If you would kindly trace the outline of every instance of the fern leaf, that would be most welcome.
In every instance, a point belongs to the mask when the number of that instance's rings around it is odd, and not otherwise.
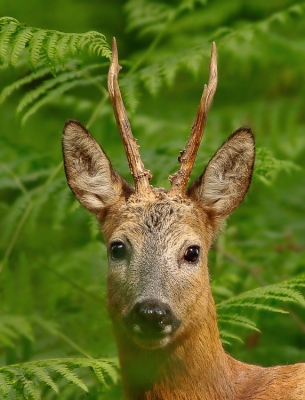
[[[69,48],[70,52],[72,55],[77,54],[77,53],[79,50],[78,43],[80,39],[80,35],[76,34],[72,35],[71,36],[69,42]]]
[[[243,340],[238,336],[226,330],[222,329],[219,330],[221,341],[225,344],[231,344],[231,342],[226,339],[231,339],[241,342],[239,343],[243,343]]]
[[[163,3],[159,3],[150,1],[140,0],[129,0],[125,7],[128,17],[128,22],[127,29],[130,31],[135,29],[139,30],[139,36],[143,36],[147,34],[155,34],[160,31],[164,29],[167,22],[172,19],[175,14],[175,10],[171,7]]]
[[[95,54],[99,56],[103,56],[109,59],[110,57],[111,59],[111,52],[108,46],[107,45],[106,41],[100,38],[95,38],[89,43],[88,50],[93,54]]]
[[[100,366],[102,365],[96,365],[92,367],[95,374],[99,381],[100,382],[105,386],[107,387],[107,386],[105,379],[103,371],[104,373],[104,371],[102,367]]]
[[[10,65],[15,66],[22,51],[29,43],[29,57],[28,61],[31,69],[34,71],[43,66],[47,66],[54,76],[56,72],[59,67],[65,67],[68,57],[86,49],[92,53],[111,59],[111,51],[103,34],[93,31],[81,34],[76,33],[65,33],[57,31],[40,29],[31,27],[27,27],[12,18],[5,17],[0,19],[0,65],[5,63],[8,57],[8,53],[11,48],[9,60]]]
[[[11,24],[19,24],[18,20],[12,17],[4,16],[6,17],[1,17],[0,20],[0,28],[3,25],[9,24],[13,23]]]
[[[289,312],[279,308],[264,304],[262,304],[255,302],[240,302],[228,304],[224,304],[220,303],[217,307],[217,311],[220,316],[222,312],[226,313],[230,312],[225,309],[251,308],[252,308],[256,310],[260,310],[277,313],[288,314],[288,313]]]
[[[17,62],[22,51],[23,51],[27,44],[29,42],[33,35],[32,29],[30,28],[25,28],[27,29],[20,30],[18,34],[16,35],[14,40],[12,44],[11,54],[10,55],[9,63],[11,66],[15,66]]]
[[[66,82],[79,79],[80,78],[94,70],[101,67],[101,64],[93,64],[80,70],[63,73],[51,79],[45,81],[39,86],[33,90],[29,91],[22,99],[19,104],[16,110],[17,113],[21,113],[25,108],[48,92],[49,90]],[[69,68],[75,68],[75,66],[71,63]]]
[[[24,124],[30,116],[31,116],[37,112],[40,108],[46,104],[50,103],[67,91],[77,86],[85,86],[90,85],[94,82],[93,81],[86,79],[81,79],[77,80],[73,80],[75,81],[65,83],[51,91],[45,96],[34,104],[23,116],[20,123]],[[99,80],[101,78],[94,78],[95,80]]]
[[[257,178],[261,180],[264,184],[270,185],[276,176],[280,171],[299,171],[301,168],[296,164],[290,161],[283,160],[279,160],[273,157],[268,149],[264,148],[257,148],[256,155],[256,159],[254,173]]]
[[[65,378],[69,383],[72,383],[80,388],[86,392],[88,392],[88,388],[87,387],[81,379],[74,373],[64,364],[59,362],[60,363],[53,363],[51,366],[52,370],[56,371],[61,376]]]
[[[70,40],[71,36],[68,34],[65,35],[60,38],[60,39],[57,43],[57,53],[56,53],[61,66],[65,66],[67,59],[67,50],[69,49],[68,44]]]
[[[46,44],[46,49],[47,55],[51,63],[52,63],[56,64],[57,60],[56,53],[57,48],[57,44],[59,36],[57,32],[55,32],[50,35],[49,34],[48,40]]]
[[[35,387],[34,383],[25,376],[22,371],[19,371],[18,375],[18,379],[22,385],[25,393],[25,398],[29,397],[34,400],[42,400],[38,391]]]
[[[220,325],[225,323],[226,324],[236,325],[245,328],[257,331],[259,331],[259,330],[254,322],[247,318],[243,316],[236,314],[230,314],[226,315],[223,315],[218,318],[218,322]]]
[[[29,50],[29,62],[30,68],[34,71],[36,71],[41,65],[40,61],[41,61],[42,50],[47,36],[47,31],[43,30],[39,30],[32,34],[33,35],[30,41]]]
[[[25,364],[23,368],[23,370],[29,374],[31,376],[36,377],[40,380],[39,381],[45,384],[51,388],[54,392],[58,393],[59,391],[57,386],[53,379],[51,378],[50,374],[47,369],[41,366],[33,364]]]
[[[104,360],[98,360],[98,363],[96,363],[97,367],[101,368],[102,371],[107,374],[114,383],[117,383],[118,379],[118,360],[114,359],[106,359]]]
[[[161,86],[162,81],[160,75],[160,69],[158,65],[153,65],[153,66],[143,69],[140,74],[141,79],[149,92],[154,95],[156,95]]]
[[[47,61],[52,74],[56,76],[57,69],[56,66],[58,65],[57,52],[57,44],[59,36],[57,32],[56,32],[49,34],[46,41],[45,46],[44,48]]]
[[[55,381],[60,378],[64,378],[70,383],[88,393],[88,389],[84,382],[72,371],[79,368],[92,368],[100,382],[106,387],[105,378],[105,374],[109,376],[113,375],[113,381],[117,381],[117,365],[113,360],[75,359],[73,358],[69,359],[53,359],[49,360],[33,361],[25,363],[8,366],[0,367],[0,392],[4,395],[6,399],[19,399],[18,393],[24,393],[25,395],[34,399],[41,400],[40,395],[34,384],[42,383],[51,388],[54,392],[59,393],[59,388]]]
[[[219,303],[217,307],[219,313],[225,309],[239,307],[251,307],[259,309],[263,309],[276,312],[286,312],[267,304],[271,301],[291,302],[297,303],[305,307],[305,302],[304,297],[297,289],[305,286],[305,275],[302,275],[294,279],[276,284],[270,285],[252,290]]]
[[[9,96],[14,92],[23,86],[32,82],[45,76],[49,73],[49,68],[42,68],[37,71],[30,74],[23,78],[18,80],[11,84],[5,87],[0,94],[0,104],[4,102],[8,96]]]
[[[0,65],[4,64],[6,60],[7,54],[8,54],[9,46],[11,38],[16,31],[18,27],[18,25],[13,21],[8,22],[10,23],[4,22],[8,20],[5,20],[1,19],[0,22]]]
[[[132,113],[135,112],[136,109],[138,105],[138,99],[139,95],[138,84],[139,83],[137,78],[134,74],[129,76],[125,76],[121,79],[120,84],[122,90],[122,94],[124,98],[124,100]]]
[[[18,398],[18,394],[14,387],[12,385],[12,381],[9,377],[5,375],[0,373],[0,392],[3,396],[4,399],[13,400],[17,400]]]

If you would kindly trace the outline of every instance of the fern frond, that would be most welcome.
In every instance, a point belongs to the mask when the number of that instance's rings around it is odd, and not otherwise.
[[[34,114],[43,106],[53,101],[64,93],[78,86],[83,86],[92,85],[94,81],[98,81],[102,79],[101,77],[95,77],[93,81],[86,78],[70,81],[72,82],[67,82],[57,87],[53,90],[49,91],[46,95],[36,102],[33,105],[23,116],[20,123],[24,124],[30,116]]]
[[[57,393],[59,392],[58,388],[56,384],[52,378],[49,371],[44,367],[36,365],[28,364],[24,364],[23,369],[24,371],[31,376],[36,377],[40,380],[39,381],[45,384],[50,387],[53,391]]]
[[[166,24],[169,20],[173,18],[175,13],[175,9],[163,3],[159,3],[151,1],[141,0],[129,0],[125,7],[128,17],[128,23],[127,28],[129,31],[134,30],[139,30],[139,35],[142,36],[146,34],[155,34],[165,28]]]
[[[89,40],[86,44],[90,53],[105,57],[109,59],[111,59],[112,53],[111,55],[111,51],[109,47],[105,46],[105,36],[97,32],[91,32],[89,38],[90,36],[90,42]]]
[[[3,396],[4,399],[13,400],[18,400],[19,397],[17,391],[12,385],[12,383],[11,378],[6,375],[0,373],[0,392]]]
[[[227,323],[241,327],[257,331],[259,331],[255,323],[248,318],[240,315],[238,314],[231,314],[229,315],[223,315],[218,318],[218,323],[221,325]]]
[[[111,51],[107,43],[104,35],[98,32],[91,31],[86,33],[65,33],[53,30],[40,29],[32,27],[27,27],[16,20],[8,17],[0,18],[0,65],[8,63],[14,66],[23,50],[28,46],[29,54],[28,61],[31,69],[35,71],[42,67],[48,67],[51,73],[55,75],[57,68],[65,66],[69,57],[73,56],[78,52],[86,50],[91,53],[111,59]],[[8,56],[10,49],[10,58]]]
[[[43,384],[52,389],[55,393],[59,393],[59,389],[56,382],[60,379],[64,378],[71,384],[88,393],[88,389],[85,384],[74,371],[80,368],[89,368],[93,370],[103,387],[107,387],[106,381],[106,377],[110,378],[114,383],[118,377],[117,366],[114,360],[100,359],[86,359],[68,358],[66,359],[54,359],[37,361],[33,361],[25,363],[8,366],[0,367],[0,392],[5,396],[4,399],[17,399],[21,398],[21,394],[28,398],[32,398],[38,400],[42,399],[40,394],[36,387],[39,384]]]
[[[70,37],[69,44],[69,48],[72,55],[76,55],[79,50],[78,45],[79,39],[80,39],[78,35],[73,35]]]
[[[17,21],[13,19],[8,19],[8,17],[5,17],[0,19],[0,65],[4,64],[6,60],[11,40],[18,28],[18,24],[14,21]]]
[[[255,323],[243,315],[238,314],[240,311],[247,308],[251,308],[259,311],[281,313],[287,313],[289,312],[279,307],[275,307],[273,303],[296,303],[305,306],[305,300],[303,295],[298,290],[305,287],[305,273],[296,278],[275,284],[270,285],[251,290],[242,294],[221,302],[217,306],[217,310],[220,327],[230,325],[237,325],[244,328],[258,330]],[[224,336],[224,343],[227,343],[226,338],[229,336]]]
[[[252,302],[241,302],[237,304],[220,304],[219,307],[219,315],[221,315],[221,312],[228,314],[227,313],[231,312],[227,310],[238,308],[242,309],[243,308],[252,308],[256,310],[260,310],[264,311],[277,313],[288,314],[288,311],[286,311],[277,307],[272,306],[264,304]]]
[[[82,69],[74,71],[62,73],[55,77],[44,81],[43,83],[36,88],[28,92],[20,101],[16,110],[17,113],[21,113],[27,106],[34,102],[45,94],[52,89],[64,83],[82,78],[86,74],[88,74],[95,69],[101,68],[101,64],[92,64]],[[71,68],[74,68],[71,63]]]
[[[26,28],[26,29],[19,31],[17,35],[16,35],[12,44],[11,52],[9,60],[9,64],[12,66],[15,66],[19,58],[21,53],[24,49],[25,48],[27,43],[29,42],[33,35],[33,32],[31,28]]]
[[[1,17],[0,20],[0,26],[8,24],[12,24],[16,23],[14,24],[19,24],[18,20],[12,17],[4,16],[6,17]]]
[[[67,50],[69,49],[68,44],[71,39],[71,35],[68,34],[63,36],[58,40],[57,45],[57,56],[60,63],[62,67],[64,67],[67,61]]]
[[[277,174],[281,171],[300,171],[301,167],[291,161],[283,160],[279,160],[273,157],[268,149],[264,148],[257,148],[256,153],[256,159],[254,172],[256,177],[264,183],[268,185],[272,182]]]
[[[41,65],[40,60],[41,62],[42,49],[44,45],[46,37],[47,37],[47,32],[44,30],[39,30],[35,32],[34,32],[29,45],[29,62],[30,68],[34,71],[36,71]]]
[[[17,384],[23,387],[23,395],[26,399],[30,398],[34,400],[40,400],[41,398],[38,390],[35,386],[34,382],[24,375],[22,371],[18,371],[18,373],[15,369],[15,372],[17,376],[18,382]],[[14,371],[13,369],[12,372]]]
[[[270,29],[270,25],[275,22],[283,24],[287,22],[287,20],[291,18],[292,17],[299,17],[303,15],[305,10],[305,6],[304,1],[303,3],[290,6],[285,9],[274,13],[270,16],[256,25],[257,29],[263,32],[265,32],[269,30]]]
[[[222,329],[219,330],[219,331],[222,343],[229,345],[232,343],[227,339],[232,339],[241,343],[243,343],[243,340],[238,336],[226,330]]]
[[[124,99],[124,100],[132,113],[136,110],[138,103],[138,99],[139,93],[138,86],[139,80],[138,82],[138,77],[134,75],[128,75],[130,76],[125,76],[121,79],[120,84],[122,91]]]
[[[59,39],[59,34],[56,32],[50,34],[46,43],[45,49],[47,58],[53,67],[55,68],[58,63],[57,56],[57,43]]]
[[[143,69],[140,73],[140,77],[149,92],[154,95],[157,94],[157,93],[161,86],[162,81],[160,75],[160,69],[158,65],[153,65],[153,66]]]
[[[81,379],[70,369],[71,365],[69,361],[67,362],[69,363],[65,364],[60,361],[61,362],[56,362],[52,363],[52,365],[49,364],[49,368],[51,369],[67,380],[68,382],[73,384],[80,388],[81,389],[86,392],[88,392],[88,388],[87,387]],[[74,368],[76,367],[73,363],[72,366]],[[84,366],[84,364],[81,365]]]
[[[37,71],[30,74],[24,77],[5,87],[0,94],[0,104],[4,102],[6,99],[8,97],[14,92],[19,89],[23,86],[33,82],[38,79],[45,77],[49,72],[49,68],[42,68]]]
[[[284,302],[293,302],[305,306],[305,301],[304,296],[296,289],[298,288],[305,287],[305,275],[301,275],[300,277],[287,281],[258,288],[234,297],[232,299],[226,300],[218,304],[218,311],[224,308],[241,306],[244,307],[246,303],[257,305],[261,302],[266,302],[270,300],[274,300]]]

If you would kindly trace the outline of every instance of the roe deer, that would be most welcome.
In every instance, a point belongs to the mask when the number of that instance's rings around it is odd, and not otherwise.
[[[305,364],[264,368],[239,362],[224,352],[219,336],[215,305],[212,297],[207,266],[208,251],[225,219],[242,201],[248,189],[251,179],[255,153],[253,136],[249,128],[241,128],[232,134],[211,159],[201,176],[186,188],[206,122],[207,115],[216,89],[217,79],[216,46],[212,46],[209,84],[205,86],[194,125],[186,146],[179,158],[180,170],[169,178],[172,186],[169,190],[153,188],[148,184],[152,174],[143,165],[135,139],[132,135],[118,84],[119,65],[116,43],[113,39],[113,57],[108,76],[109,93],[135,185],[130,185],[115,171],[106,155],[90,134],[78,121],[69,120],[64,128],[63,149],[67,181],[74,194],[83,206],[97,217],[108,248],[109,266],[107,289],[107,302],[118,347],[125,399],[133,400],[305,400]]]

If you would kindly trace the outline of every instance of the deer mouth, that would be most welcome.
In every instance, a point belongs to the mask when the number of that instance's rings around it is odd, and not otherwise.
[[[172,340],[172,335],[167,335],[151,336],[137,335],[133,335],[132,337],[135,344],[144,349],[149,350],[153,350],[162,348],[167,346]]]

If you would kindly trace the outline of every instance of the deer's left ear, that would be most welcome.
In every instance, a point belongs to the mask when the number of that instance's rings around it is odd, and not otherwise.
[[[97,215],[101,213],[103,209],[113,204],[123,197],[127,198],[134,192],[134,188],[125,181],[114,169],[105,153],[87,130],[77,121],[71,120],[66,123],[64,130],[63,143],[63,151],[65,170],[68,184],[78,200],[87,210]]]
[[[254,136],[249,128],[241,128],[234,132],[220,148],[209,162],[201,176],[193,182],[188,190],[188,195],[213,210],[218,218],[224,219],[240,204],[248,190],[251,180],[255,156]]]

